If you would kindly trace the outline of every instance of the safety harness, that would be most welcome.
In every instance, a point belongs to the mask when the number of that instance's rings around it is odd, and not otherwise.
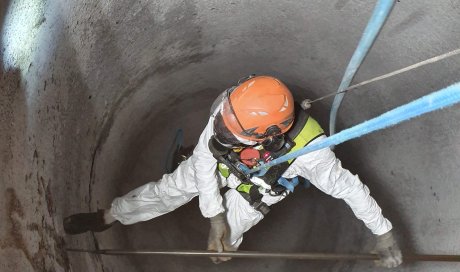
[[[261,201],[263,195],[261,192],[269,193],[271,195],[279,195],[284,194],[288,191],[292,192],[295,186],[302,182],[301,177],[296,177],[291,180],[282,177],[283,174],[294,161],[295,159],[276,165],[267,170],[263,175],[247,175],[245,171],[249,166],[241,160],[241,156],[244,151],[243,147],[231,148],[222,145],[213,136],[209,142],[209,147],[214,156],[218,161],[218,170],[224,178],[228,178],[232,173],[242,182],[236,189],[249,203],[253,207],[264,215],[268,213],[270,209],[265,203]],[[296,103],[295,110],[296,118],[293,125],[289,131],[285,136],[285,144],[281,149],[275,152],[271,152],[264,150],[262,146],[258,145],[252,148],[259,151],[260,155],[259,160],[266,162],[297,150],[307,145],[315,139],[324,134],[323,130],[317,122],[304,110]],[[256,176],[261,179],[266,184],[256,184],[250,179]]]

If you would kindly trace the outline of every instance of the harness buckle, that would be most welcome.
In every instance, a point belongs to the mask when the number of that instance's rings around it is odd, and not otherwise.
[[[270,212],[270,210],[269,206],[265,203],[261,201],[255,201],[251,206],[256,210],[260,212],[265,216],[266,215]]]

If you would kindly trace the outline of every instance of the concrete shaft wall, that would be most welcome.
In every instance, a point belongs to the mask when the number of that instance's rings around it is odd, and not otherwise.
[[[108,207],[113,198],[149,181],[158,179],[164,171],[164,160],[177,128],[184,128],[187,144],[193,144],[204,126],[212,99],[243,76],[253,73],[275,75],[287,84],[298,98],[313,98],[335,91],[350,57],[373,9],[374,1],[345,0],[325,1],[261,1],[147,1],[75,1],[11,0],[0,3],[1,40],[0,111],[1,196],[0,253],[0,271],[233,271],[237,269],[244,271],[370,271],[372,263],[315,263],[277,260],[236,260],[216,266],[206,259],[101,257],[84,254],[66,254],[64,247],[158,249],[205,249],[208,223],[200,214],[196,200],[172,213],[152,221],[124,227],[119,225],[103,233],[70,237],[63,234],[62,218],[72,213]],[[459,105],[338,146],[337,153],[346,167],[361,177],[393,223],[406,253],[459,254],[459,192]],[[285,251],[366,252],[372,247],[372,235],[353,215],[345,203],[312,189],[307,191],[300,190],[274,208],[269,216],[246,235],[242,250]],[[384,29],[358,73],[355,83],[457,48],[460,41],[460,1],[403,0],[397,3]],[[348,127],[459,80],[460,58],[454,57],[357,90],[347,96],[340,112],[338,128]],[[458,264],[409,263],[395,271],[458,271]],[[313,114],[326,128],[331,99],[313,105]]]

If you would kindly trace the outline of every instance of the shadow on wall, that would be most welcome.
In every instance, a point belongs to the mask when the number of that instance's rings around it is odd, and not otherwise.
[[[355,156],[364,149],[369,151],[369,147],[358,146],[354,143],[348,143],[348,144],[337,146],[336,153],[341,160],[345,168],[349,169],[354,173],[358,174],[364,184],[369,187],[372,196],[377,202],[382,209],[384,216],[388,218],[392,223],[395,230],[395,234],[400,242],[401,250],[404,252],[415,252],[414,239],[408,227],[408,223],[404,219],[405,215],[401,212],[402,210],[395,201],[395,196],[390,193],[387,183],[381,180],[383,178],[376,175],[371,168],[366,167],[366,162]],[[355,150],[355,152],[350,152],[351,150]]]
[[[396,231],[395,234],[398,236],[403,252],[414,252],[414,240],[404,219],[404,215],[401,211],[400,207],[395,203],[394,198],[389,191],[386,183],[382,181],[382,177],[377,176],[366,164],[364,160],[356,157],[357,153],[352,151],[360,150],[365,153],[370,148],[366,145],[363,147],[352,142],[353,143],[345,143],[338,146],[335,151],[337,157],[341,160],[344,167],[353,173],[358,174],[361,179],[370,189],[371,194],[376,200],[381,207],[384,215],[391,221]],[[322,101],[314,104],[310,111],[312,116],[321,124],[323,128],[328,129],[329,113],[329,105]],[[307,98],[311,99],[316,97],[307,97],[313,92],[299,86],[290,86],[296,98],[301,99]],[[374,242],[372,237],[368,236],[368,241],[363,241],[363,246],[365,250],[371,250]],[[337,118],[340,124],[340,119],[345,118],[339,114]],[[369,232],[365,228],[363,232]]]

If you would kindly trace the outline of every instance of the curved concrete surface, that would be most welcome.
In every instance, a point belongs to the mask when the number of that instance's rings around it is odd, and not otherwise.
[[[1,191],[0,258],[1,271],[212,271],[368,271],[373,268],[370,262],[327,263],[274,260],[236,260],[216,266],[206,259],[95,256],[64,252],[64,247],[154,249],[204,249],[209,223],[201,217],[196,200],[172,213],[151,221],[124,227],[118,225],[103,233],[69,237],[64,235],[61,223],[63,217],[72,213],[107,207],[112,199],[145,182],[158,179],[164,170],[164,158],[177,128],[184,128],[187,144],[193,144],[204,126],[210,104],[218,93],[249,73],[276,75],[288,84],[297,97],[317,97],[336,90],[344,70],[371,13],[374,1],[337,0],[333,1],[148,1],[71,1],[11,0],[0,3],[2,55],[0,112]],[[416,253],[459,254],[459,160],[460,156],[459,129],[460,107],[455,106],[339,146],[337,152],[347,168],[360,175],[395,226],[405,252]],[[247,234],[241,249],[291,252],[310,251],[343,252],[367,252],[372,246],[372,235],[353,215],[345,203],[311,189],[298,192],[276,207],[266,219]],[[358,73],[355,83],[457,48],[460,40],[460,1],[407,0],[398,2],[384,29]],[[348,127],[459,80],[460,58],[455,57],[357,90],[347,96],[340,112],[338,129]],[[393,271],[457,271],[458,264],[425,263],[409,263]],[[331,99],[313,106],[313,113],[326,128]]]

